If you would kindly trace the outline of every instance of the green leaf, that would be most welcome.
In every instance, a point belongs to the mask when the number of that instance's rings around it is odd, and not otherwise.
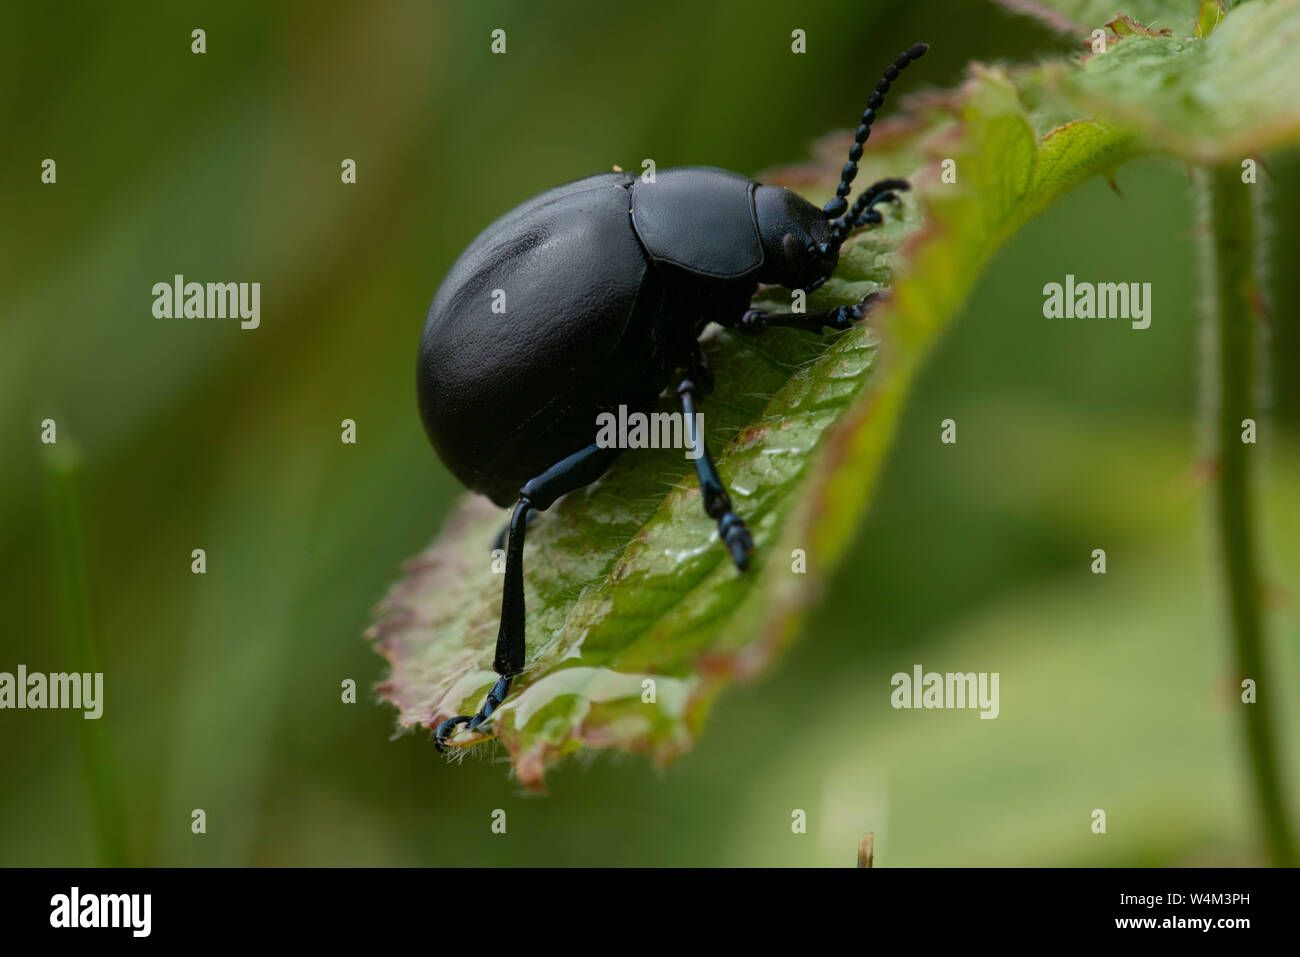
[[[1249,5],[1228,15],[1208,39],[1131,35],[1101,56],[1014,70],[975,65],[959,92],[920,99],[911,113],[880,124],[858,179],[910,175],[916,191],[846,250],[837,274],[814,299],[813,306],[853,302],[884,284],[893,296],[869,321],[842,335],[824,338],[784,330],[749,339],[715,329],[706,339],[718,386],[705,403],[706,434],[735,503],[755,536],[754,566],[743,577],[732,568],[701,505],[692,467],[680,451],[630,452],[599,482],[557,504],[532,527],[525,555],[529,665],[486,730],[504,745],[524,786],[540,790],[549,764],[585,748],[642,752],[663,763],[690,747],[721,688],[759,673],[796,636],[801,618],[842,556],[868,503],[909,388],[929,350],[960,309],[988,259],[1017,229],[1065,192],[1143,152],[1174,152],[1199,161],[1225,155],[1215,136],[1226,136],[1238,150],[1296,141],[1298,94],[1294,69],[1245,61],[1271,78],[1260,83],[1233,57],[1255,44],[1275,52],[1295,33],[1297,2]],[[450,715],[473,713],[489,685],[503,578],[492,572],[488,547],[507,515],[478,498],[468,498],[382,604],[370,635],[392,666],[379,692],[398,708],[400,725],[431,727]],[[850,137],[842,133],[816,145],[816,162],[760,178],[789,185],[818,202],[831,195]],[[788,309],[783,290],[770,290],[755,300]],[[797,552],[806,556],[806,573],[791,570]],[[482,739],[465,735],[453,742],[462,748]]]
[[[1136,131],[1143,151],[1169,154],[1200,164],[1236,163],[1255,152],[1293,143],[1300,137],[1300,71],[1292,51],[1300,38],[1300,6],[1292,0],[1268,3],[1254,2],[1241,5],[1223,19],[1207,38],[1131,36],[1102,53],[1088,57],[1080,68],[1070,64],[1052,63],[1043,80],[1063,109],[1092,115],[1095,119]]]
[[[1120,36],[1149,31],[1169,30],[1173,35],[1192,35],[1201,14],[1198,0],[1063,0],[996,0],[1000,5],[1011,11],[1029,16],[1059,32],[1086,38],[1093,29],[1109,26]]]
[[[1196,36],[1203,38],[1207,36],[1215,29],[1226,14],[1226,7],[1223,0],[1202,0],[1198,11],[1195,32]]]

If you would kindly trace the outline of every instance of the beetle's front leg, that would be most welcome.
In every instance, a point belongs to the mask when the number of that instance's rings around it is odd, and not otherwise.
[[[885,298],[885,293],[878,291],[870,294],[859,303],[839,306],[807,313],[769,313],[760,309],[748,309],[732,326],[743,333],[758,334],[769,328],[792,328],[821,333],[825,327],[838,331],[848,329],[855,323],[865,318],[875,304]]]
[[[695,453],[695,463],[706,514],[717,522],[719,535],[738,570],[747,571],[753,540],[742,519],[733,510],[730,498],[704,441],[696,406],[699,397],[711,390],[713,378],[701,351],[677,389],[682,406],[687,444]]]

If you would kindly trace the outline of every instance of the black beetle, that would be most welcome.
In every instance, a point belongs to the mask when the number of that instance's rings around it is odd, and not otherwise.
[[[864,317],[871,301],[803,314],[769,314],[749,307],[759,283],[813,291],[834,272],[842,243],[853,229],[882,222],[875,206],[910,186],[904,179],[883,180],[861,192],[850,209],[847,199],[876,111],[899,72],[926,52],[926,44],[915,44],[889,64],[864,110],[835,198],[820,209],[786,188],[761,185],[736,173],[712,167],[666,168],[649,183],[619,172],[598,174],[546,191],[505,214],[482,232],[455,262],[433,298],[421,335],[417,375],[419,406],[426,433],[442,461],[466,486],[513,510],[509,523],[502,610],[494,662],[497,679],[477,715],[452,717],[438,725],[434,741],[440,750],[460,723],[475,731],[502,703],[526,659],[522,555],[528,519],[561,496],[599,479],[620,451],[595,444],[597,415],[615,408],[650,411],[678,368],[686,370],[677,391],[691,434],[697,401],[712,390],[712,376],[697,338],[709,322],[752,334],[777,325],[819,332],[825,327],[842,331]],[[696,462],[704,507],[738,569],[745,570],[752,543],[706,448]]]

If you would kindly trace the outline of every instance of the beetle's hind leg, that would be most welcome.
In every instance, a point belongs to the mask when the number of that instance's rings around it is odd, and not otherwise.
[[[461,725],[467,725],[471,733],[488,720],[508,695],[512,678],[523,670],[526,650],[522,556],[527,527],[534,512],[546,510],[561,496],[591,483],[603,474],[621,449],[603,448],[593,444],[566,458],[523,485],[508,527],[502,609],[493,665],[494,671],[500,676],[489,691],[480,708],[473,716],[460,715],[441,722],[435,732],[435,745],[441,752],[454,731]]]
[[[743,521],[734,511],[728,494],[701,434],[696,408],[699,397],[712,391],[713,377],[702,352],[697,348],[695,360],[678,387],[678,394],[683,409],[684,429],[689,447],[698,453],[695,462],[706,514],[717,522],[719,534],[737,569],[743,572],[748,568],[750,551],[754,548],[752,538]]]

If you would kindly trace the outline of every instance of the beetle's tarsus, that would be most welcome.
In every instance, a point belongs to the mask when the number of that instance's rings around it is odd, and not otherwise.
[[[468,724],[473,718],[463,715],[451,718],[439,724],[435,732],[435,747],[440,752],[445,752],[445,746],[454,729],[461,724]]]
[[[743,521],[735,512],[727,511],[718,522],[719,533],[737,569],[742,572],[747,571],[749,566],[749,554],[753,548],[752,538]]]
[[[852,208],[844,218],[844,228],[849,231],[868,226],[880,225],[883,221],[883,214],[876,208],[880,203],[888,202],[898,206],[902,202],[897,192],[911,190],[910,182],[900,179],[888,179],[877,182],[859,195]]]
[[[452,734],[459,725],[466,724],[470,732],[475,732],[482,724],[488,720],[508,696],[512,677],[504,676],[498,679],[491,688],[478,712],[472,716],[463,715],[454,717],[439,724],[435,732],[435,746],[440,752],[444,752]]]
[[[844,331],[865,317],[865,311],[861,304],[837,306],[828,311],[824,323],[826,327],[836,331]]]

